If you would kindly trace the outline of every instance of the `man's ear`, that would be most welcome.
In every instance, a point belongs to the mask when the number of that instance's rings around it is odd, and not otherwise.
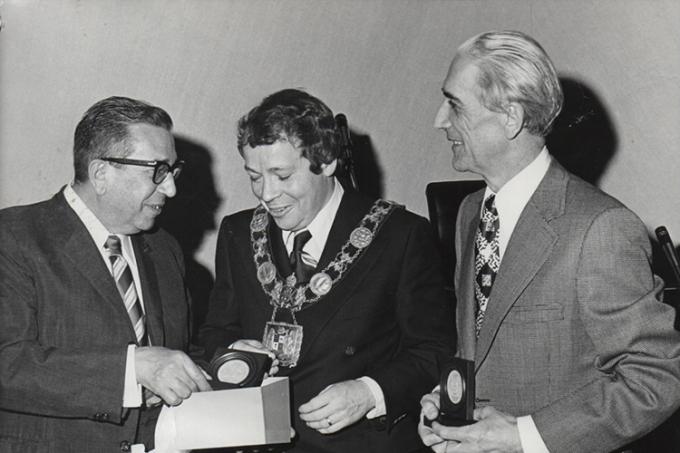
[[[97,159],[93,159],[88,166],[88,176],[91,184],[97,195],[103,195],[107,189],[107,174],[110,166],[105,161]]]
[[[511,102],[505,105],[504,109],[506,117],[505,126],[505,135],[508,140],[516,138],[523,128],[524,124],[524,110],[521,104],[515,102]]]
[[[336,171],[338,159],[334,159],[331,163],[327,164],[321,164],[322,174],[325,176],[333,176],[333,175]]]

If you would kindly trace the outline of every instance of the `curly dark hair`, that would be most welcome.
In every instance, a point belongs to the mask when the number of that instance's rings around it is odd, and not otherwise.
[[[321,164],[329,164],[340,157],[341,149],[340,134],[330,108],[319,99],[299,89],[285,89],[267,96],[260,104],[238,120],[237,145],[241,156],[246,146],[253,148],[257,146],[273,144],[278,141],[287,141],[300,150],[303,156],[311,162],[310,169],[314,174],[321,174]]]

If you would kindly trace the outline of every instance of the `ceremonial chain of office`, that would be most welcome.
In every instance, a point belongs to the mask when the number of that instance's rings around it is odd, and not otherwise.
[[[272,259],[270,246],[267,235],[269,220],[268,213],[264,207],[259,206],[255,209],[250,225],[253,254],[258,279],[265,293],[269,296],[271,305],[275,308],[284,308],[296,312],[316,302],[327,293],[340,281],[351,266],[361,255],[371,242],[384,222],[395,208],[402,206],[390,201],[378,199],[350,235],[349,239],[345,243],[332,261],[319,272],[315,273],[307,284],[298,284],[294,273],[282,280],[278,275],[277,271]]]

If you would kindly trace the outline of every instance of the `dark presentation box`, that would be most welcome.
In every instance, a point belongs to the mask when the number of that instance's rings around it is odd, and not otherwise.
[[[440,381],[440,414],[437,421],[443,425],[450,426],[461,426],[471,424],[475,422],[473,415],[475,400],[475,385],[474,362],[469,360],[455,358],[443,368]]]

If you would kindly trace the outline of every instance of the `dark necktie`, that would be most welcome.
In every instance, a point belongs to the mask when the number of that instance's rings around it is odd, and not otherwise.
[[[492,287],[500,265],[499,242],[498,238],[499,226],[499,220],[498,213],[495,206],[495,196],[491,195],[486,199],[480,220],[480,224],[475,237],[475,296],[477,303],[477,307],[475,327],[476,335],[479,336]]]
[[[304,230],[295,235],[293,247],[290,257],[290,262],[292,269],[293,269],[298,283],[304,283],[308,282],[314,272],[314,267],[306,263],[303,258],[303,248],[307,242],[311,239],[311,232]]]
[[[130,268],[122,254],[120,239],[116,235],[111,235],[106,240],[105,247],[108,251],[109,256],[112,266],[112,270],[113,276],[129,317],[134,329],[138,344],[143,345],[148,344],[145,325],[145,316],[138,298]]]

